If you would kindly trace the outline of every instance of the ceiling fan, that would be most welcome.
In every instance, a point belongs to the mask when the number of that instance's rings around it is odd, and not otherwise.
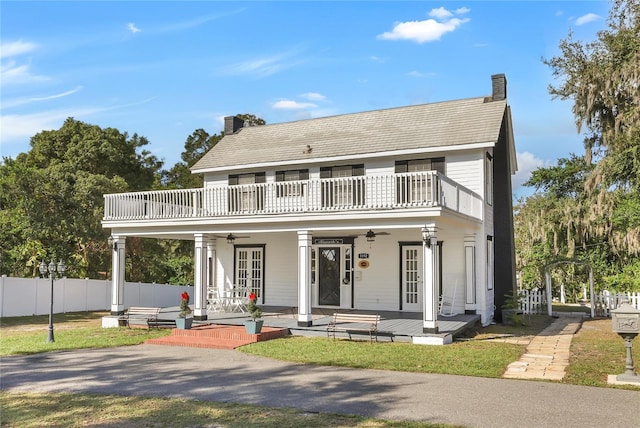
[[[214,235],[215,237],[220,238],[226,239],[227,243],[229,244],[233,244],[237,238],[238,239],[250,238],[250,236],[244,236],[234,235],[233,233],[229,233],[229,234],[225,236],[219,235]]]
[[[375,232],[371,229],[369,229],[364,236],[365,236],[367,241],[370,242],[374,242],[376,236],[388,235],[391,233],[387,232]]]

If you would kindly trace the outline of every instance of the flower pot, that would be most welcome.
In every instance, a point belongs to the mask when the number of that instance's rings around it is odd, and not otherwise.
[[[252,334],[258,334],[261,332],[262,326],[264,321],[262,320],[255,320],[257,321],[249,320],[251,321],[246,321],[244,322],[245,328],[247,333]]]
[[[182,318],[178,317],[180,318],[176,318],[175,322],[178,329],[190,329],[192,325],[193,319],[194,318]]]

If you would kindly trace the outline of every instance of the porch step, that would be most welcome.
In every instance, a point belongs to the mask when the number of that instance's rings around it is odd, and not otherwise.
[[[144,343],[157,345],[176,346],[203,348],[232,349],[252,343],[274,339],[289,335],[288,329],[263,327],[261,334],[250,334],[246,333],[244,326],[211,324],[199,326],[186,330],[177,329],[173,328],[171,336],[146,340],[148,341]]]

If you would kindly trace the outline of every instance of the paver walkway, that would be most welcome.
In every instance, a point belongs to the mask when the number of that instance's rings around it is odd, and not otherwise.
[[[566,314],[558,314],[558,318],[538,335],[533,337],[519,361],[514,362],[509,365],[503,377],[507,378],[528,379],[561,380],[565,377],[565,369],[569,363],[570,347],[572,338],[582,324],[582,315]]]

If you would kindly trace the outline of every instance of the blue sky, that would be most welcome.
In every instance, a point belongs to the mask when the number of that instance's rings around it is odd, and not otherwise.
[[[214,1],[64,2],[1,1],[0,6],[1,115],[0,120],[0,155],[11,157],[29,150],[30,137],[43,130],[58,129],[67,117],[149,138],[148,149],[170,167],[179,161],[186,138],[199,127],[212,134],[222,131],[222,117],[240,113],[254,114],[270,123],[487,95],[491,93],[491,74],[506,73],[520,172],[513,180],[516,194],[529,192],[518,187],[535,167],[554,164],[558,158],[583,153],[582,137],[577,134],[570,103],[551,99],[546,87],[554,82],[549,68],[540,61],[558,54],[558,43],[572,31],[576,40],[591,41],[605,26],[610,3],[603,1],[325,1],[230,2]]]

